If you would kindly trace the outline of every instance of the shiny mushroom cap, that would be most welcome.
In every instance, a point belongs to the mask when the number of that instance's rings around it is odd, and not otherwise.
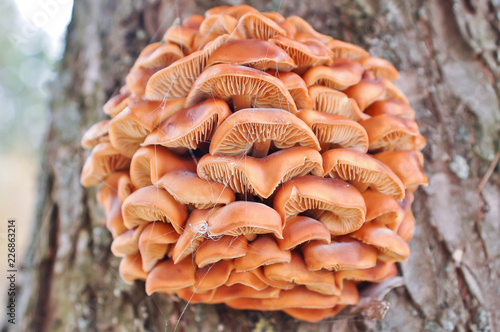
[[[124,170],[128,168],[130,164],[130,158],[124,156],[108,142],[103,142],[96,145],[87,159],[83,167],[81,175],[80,182],[84,187],[97,186],[107,178],[111,174],[116,171]]]
[[[142,262],[140,254],[136,254],[128,256],[121,259],[119,268],[119,272],[122,279],[125,283],[132,285],[134,282],[134,280],[141,280],[145,281],[148,275],[142,268]]]
[[[195,251],[205,240],[205,235],[207,234],[208,224],[207,222],[210,215],[213,211],[213,209],[205,209],[201,210],[195,209],[191,213],[184,227],[184,231],[180,236],[172,251],[172,258],[175,264],[177,263]]]
[[[274,237],[270,235],[259,235],[256,239],[249,243],[246,255],[235,259],[235,271],[240,272],[256,269],[261,266],[286,262],[290,262],[291,256],[290,251],[280,249]]]
[[[171,225],[158,222],[152,222],[154,223],[145,224],[138,241],[138,247],[141,254],[143,265],[143,271],[149,272],[154,267],[157,262],[163,258],[166,254],[170,245],[177,242],[179,235]]]
[[[255,12],[249,12],[241,17],[239,20],[237,30],[247,39],[253,39],[268,40],[273,37],[277,35],[286,35],[286,31],[282,28],[275,22],[271,19],[259,13]]]
[[[416,190],[420,185],[427,186],[428,184],[428,180],[424,172],[417,153],[413,151],[389,151],[380,153],[374,155],[374,158],[388,166],[401,180],[404,187],[412,191]]]
[[[387,99],[381,100],[375,102],[368,107],[365,111],[365,113],[373,117],[379,115],[384,114],[396,116],[412,120],[416,119],[415,118],[415,111],[411,107],[411,106],[400,101],[393,99]]]
[[[266,72],[278,78],[282,81],[292,97],[296,105],[297,109],[305,109],[313,107],[311,98],[309,94],[307,86],[302,78],[298,74],[291,72],[283,72],[272,68]]]
[[[343,91],[348,97],[354,99],[358,105],[361,111],[363,111],[372,104],[377,101],[385,97],[385,85],[379,80],[368,78],[363,78],[360,82],[350,87]]]
[[[300,245],[314,240],[329,244],[331,241],[331,235],[327,227],[319,221],[305,216],[296,216],[288,220],[283,230],[283,239],[278,239],[278,243],[281,250],[291,250]]]
[[[171,260],[162,261],[155,266],[149,273],[147,277],[145,286],[147,295],[150,295],[156,292],[159,293],[173,293],[178,290],[184,288],[194,285],[196,281],[195,276],[195,267],[193,266],[191,257],[187,257],[187,258],[176,264]]]
[[[408,139],[419,134],[418,126],[415,121],[390,115],[382,114],[360,122],[360,124],[364,127],[368,134],[370,144],[369,149],[370,151],[381,150],[385,151],[398,150],[402,150],[403,146],[400,145]]]
[[[367,119],[370,117],[362,112],[354,99],[348,97],[343,93],[334,89],[320,85],[314,85],[309,87],[309,93],[313,102],[313,109],[316,110],[327,113],[346,117],[355,121]]]
[[[328,48],[320,43],[312,42],[302,42],[283,36],[275,36],[268,41],[275,44],[287,52],[297,66],[297,70],[301,73],[307,69],[314,66],[327,65],[331,64],[330,52]]]
[[[344,41],[338,40],[333,40],[327,43],[327,47],[333,52],[333,58],[345,58],[353,60],[364,58],[369,56],[369,53],[362,48],[358,46]]]
[[[105,120],[98,122],[91,126],[83,135],[80,142],[81,146],[85,149],[90,149],[94,148],[97,144],[109,141],[109,136],[108,134],[109,130],[109,126],[110,120]]]
[[[350,86],[357,84],[362,79],[363,68],[356,62],[344,59],[338,59],[330,66],[316,66],[310,69],[304,74],[303,78],[308,86],[317,85],[322,85],[337,90],[344,90]]]
[[[243,236],[234,237],[232,236],[221,236],[220,238],[208,239],[201,244],[197,249],[195,259],[196,264],[200,269],[207,265],[215,263],[221,260],[229,260],[247,255],[247,239]]]

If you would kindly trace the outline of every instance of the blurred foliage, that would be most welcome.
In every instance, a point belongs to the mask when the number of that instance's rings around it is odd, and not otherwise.
[[[46,83],[54,74],[52,70],[53,62],[47,54],[50,44],[50,39],[44,31],[21,17],[13,0],[0,0],[0,10],[2,17],[0,24],[0,101],[1,108],[0,117],[0,153],[4,154],[15,149],[27,149],[33,152],[40,146],[48,117]]]

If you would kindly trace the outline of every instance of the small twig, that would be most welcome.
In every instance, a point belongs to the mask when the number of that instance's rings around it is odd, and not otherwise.
[[[483,188],[488,181],[492,174],[495,168],[499,161],[500,157],[500,151],[498,151],[495,156],[494,160],[493,160],[485,174],[479,184],[476,191],[478,194],[482,192]]]

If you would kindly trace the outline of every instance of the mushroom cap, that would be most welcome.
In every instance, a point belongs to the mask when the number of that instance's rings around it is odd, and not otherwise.
[[[331,308],[321,309],[316,309],[294,308],[286,308],[282,310],[282,311],[291,316],[297,319],[313,323],[318,322],[326,318],[334,316],[342,310],[346,306],[340,305],[336,305]]]
[[[145,225],[138,240],[138,247],[142,258],[144,271],[149,272],[159,260],[161,260],[166,254],[170,244],[177,242],[179,235],[171,225],[158,222],[153,222]]]
[[[373,103],[385,97],[385,85],[379,80],[369,78],[365,77],[358,83],[350,87],[343,91],[348,97],[354,99],[358,105],[361,111],[363,111]]]
[[[259,235],[256,239],[248,244],[248,249],[246,255],[235,259],[235,272],[241,272],[255,269],[261,266],[285,262],[290,262],[291,256],[290,251],[280,249],[274,237],[270,235]]]
[[[194,252],[205,240],[205,236],[207,232],[208,224],[207,222],[209,217],[213,210],[211,209],[202,209],[204,210],[194,209],[191,213],[184,227],[184,232],[180,236],[172,251],[172,258],[175,264],[177,263]]]
[[[169,28],[164,34],[162,39],[171,43],[179,45],[182,52],[186,55],[192,53],[193,49],[192,47],[194,38],[198,31],[198,29],[185,26],[182,24],[176,25]]]
[[[286,17],[286,21],[292,23],[295,28],[297,34],[298,33],[302,33],[310,35],[315,39],[325,44],[326,44],[332,41],[333,39],[332,37],[318,32],[305,20],[302,18],[298,16],[291,16],[287,18]]]
[[[247,239],[243,236],[234,237],[232,236],[222,236],[219,238],[212,239],[210,238],[203,242],[198,248],[196,252],[195,259],[196,265],[201,268],[209,264],[213,264],[221,260],[230,260],[235,258],[244,256],[247,251]]]
[[[386,94],[385,99],[393,99],[398,100],[406,104],[410,104],[407,98],[404,93],[389,80],[384,77],[380,77],[381,81],[384,83],[386,90]]]
[[[145,286],[146,292],[149,296],[155,292],[160,293],[172,293],[178,290],[194,285],[196,281],[195,276],[195,268],[192,263],[192,259],[188,256],[187,258],[176,264],[171,260],[162,261],[155,266],[149,273],[147,277]]]
[[[395,222],[399,222],[404,216],[404,210],[400,206],[396,200],[394,196],[381,193],[372,189],[369,189],[362,193],[362,194],[366,204],[367,210],[365,221],[375,220],[383,224],[390,224]]]
[[[243,36],[247,39],[253,39],[268,40],[273,37],[277,35],[286,35],[286,31],[282,28],[275,22],[271,19],[257,12],[248,12],[239,19],[237,30]]]
[[[121,206],[122,204],[119,199],[114,199],[111,204],[110,209],[106,213],[106,227],[111,233],[113,239],[119,235],[129,230],[125,227],[121,211]]]
[[[224,285],[216,289],[213,294],[211,300],[205,303],[212,304],[221,303],[231,301],[236,301],[241,298],[250,299],[276,299],[279,295],[281,290],[273,287],[268,287],[262,290],[256,290],[255,288],[251,287],[241,284],[234,284],[236,285],[228,286]]]
[[[375,102],[368,107],[365,111],[365,113],[373,117],[379,115],[384,114],[396,116],[412,120],[416,119],[415,118],[415,112],[410,105],[404,103],[398,100],[392,99],[387,99],[381,100]]]
[[[195,274],[196,281],[193,287],[198,292],[202,292],[215,289],[225,284],[228,280],[234,267],[234,260],[221,260],[211,265],[206,265],[205,267],[196,269]]]
[[[348,97],[343,93],[334,89],[320,85],[314,85],[309,87],[309,93],[313,102],[313,109],[316,110],[327,113],[346,117],[355,121],[367,119],[370,117],[362,112],[354,99]]]
[[[251,194],[264,198],[271,196],[279,184],[287,181],[297,176],[302,176],[311,173],[318,176],[323,174],[321,155],[315,149],[307,147],[295,147],[278,151],[271,154],[264,158],[255,158],[248,156],[212,156],[208,154],[203,156],[198,163],[198,174],[202,179],[213,180],[228,186],[236,192],[241,193],[247,192]]]
[[[206,303],[211,300],[215,291],[215,289],[206,291],[198,291],[195,286],[191,286],[189,287],[188,287],[176,290],[175,293],[178,297],[189,303]]]
[[[399,178],[387,165],[368,155],[352,149],[333,149],[322,154],[323,160],[324,175],[334,178],[339,178],[347,181],[351,181],[358,187],[369,186],[373,189],[382,193],[395,196],[397,200],[403,200],[405,191],[403,184]]]
[[[269,39],[269,42],[273,43],[287,52],[294,62],[299,68],[308,68],[314,66],[327,65],[331,64],[330,52],[328,48],[320,43],[310,41],[308,42],[302,42],[286,37],[283,35],[278,35]]]
[[[204,209],[222,205],[226,205],[235,200],[235,196],[231,189],[218,182],[202,179],[195,173],[186,170],[175,170],[165,174],[155,185],[166,190],[180,203],[191,206],[198,209]]]
[[[125,283],[132,285],[134,282],[134,280],[141,280],[145,281],[147,277],[147,273],[142,270],[142,262],[140,253],[139,254],[131,255],[125,257],[121,259],[119,267],[119,272],[122,279]]]
[[[372,57],[368,56],[358,60],[358,61],[363,67],[366,71],[370,71],[377,77],[383,77],[387,79],[392,81],[396,80],[399,76],[397,69],[387,60],[382,58]]]
[[[170,148],[177,148],[196,149],[199,143],[209,141],[213,133],[222,122],[232,113],[227,104],[223,101],[219,99],[213,98],[204,101],[174,114],[163,122],[150,134],[145,139],[143,145],[147,145],[158,144]]]
[[[226,304],[231,307],[236,309],[251,310],[280,310],[288,308],[295,308],[297,307],[314,309],[327,308],[331,308],[337,304],[338,298],[335,296],[325,295],[309,290],[304,286],[299,286],[289,290],[282,290],[279,294],[279,298],[263,299],[250,299],[242,297],[234,300],[227,301]]]
[[[107,214],[113,207],[114,202],[118,201],[120,205],[134,190],[129,177],[128,172],[124,171],[119,171],[113,173],[107,177],[105,182],[99,190],[97,195],[97,199],[101,206],[105,209]]]
[[[261,267],[248,271],[249,272],[254,274],[262,281],[272,288],[285,289],[291,289],[297,286],[293,283],[287,281],[270,279],[264,275],[264,268],[262,265]]]
[[[404,215],[404,216],[402,220],[397,229],[397,234],[404,240],[408,243],[412,238],[414,234],[415,230],[415,219],[411,209],[408,209]]]
[[[401,150],[400,143],[412,136],[417,136],[419,132],[418,126],[415,121],[394,116],[391,115],[381,114],[362,121],[360,123],[366,130],[368,134],[370,144],[368,149],[371,151],[379,149],[383,149],[387,151],[394,150]]]
[[[224,14],[232,16],[239,20],[241,17],[248,13],[259,13],[258,10],[251,6],[244,4],[240,4],[242,5],[230,6],[221,6],[212,8],[205,12],[205,15],[207,18],[213,15],[220,14]]]
[[[98,143],[109,141],[108,130],[109,132],[109,126],[110,120],[104,120],[99,122],[98,122],[91,126],[83,135],[80,142],[81,146],[85,149],[91,149],[95,147]]]
[[[354,60],[370,56],[369,53],[362,48],[358,46],[344,41],[338,40],[333,40],[327,43],[327,47],[333,52],[333,58],[345,58],[349,59]]]
[[[395,263],[391,263],[385,262],[379,260],[374,267],[363,269],[342,270],[335,273],[335,278],[337,286],[341,289],[343,288],[343,281],[346,280],[361,281],[380,282],[394,276],[398,274],[397,268]]]
[[[130,159],[120,154],[120,152],[113,147],[110,142],[103,142],[96,145],[87,159],[83,167],[80,180],[83,187],[97,186],[102,182],[111,174],[116,171],[127,169],[130,164]]]
[[[103,108],[103,112],[108,115],[112,118],[119,114],[120,112],[124,110],[127,106],[134,98],[131,97],[130,93],[121,93],[112,97],[104,104]]]
[[[304,121],[313,131],[317,137],[321,145],[326,144],[327,147],[338,148],[337,147],[354,149],[362,153],[366,153],[368,149],[368,136],[364,128],[355,121],[345,117],[307,109],[302,109],[297,115],[297,117]]]
[[[278,263],[270,265],[266,265],[264,268],[264,273],[268,279],[285,281],[295,283],[299,285],[305,285],[310,290],[327,295],[340,295],[340,289],[336,287],[334,274],[330,271],[323,270],[313,271],[308,270],[305,262],[300,253],[296,252],[292,252],[291,259],[289,262]]]
[[[142,147],[133,155],[130,167],[130,177],[134,187],[139,188],[145,187],[157,182],[162,176],[171,171],[178,170],[196,171],[196,164],[194,159],[190,156],[186,158],[181,157],[165,148],[162,146],[155,145]]]
[[[284,85],[282,81],[275,77],[259,70],[247,67],[229,64],[218,64],[205,69],[198,77],[194,83],[186,99],[186,106],[189,107],[194,105],[207,98],[220,98],[226,101],[233,100],[234,105],[234,99],[243,96],[249,99],[252,107],[265,108],[265,107],[278,108],[288,110],[294,114],[298,111],[292,97]]]
[[[232,34],[234,31],[238,24],[238,20],[232,16],[225,14],[219,14],[217,15],[213,15],[203,20],[198,30],[199,34],[206,36],[210,34],[222,35],[227,34]]]
[[[343,287],[342,292],[338,301],[338,304],[343,305],[354,305],[358,304],[359,300],[359,293],[355,283],[351,281],[345,281]]]
[[[351,185],[341,180],[321,178],[314,176],[305,176],[293,179],[283,184],[278,190],[274,199],[273,205],[275,210],[279,213],[284,221],[285,221],[307,210],[327,211],[320,216],[319,220],[325,224],[332,234],[345,234],[357,229],[363,224],[366,211],[365,203],[359,191]]]
[[[229,64],[247,66],[259,70],[264,70],[271,69],[283,71],[289,71],[295,68],[296,66],[291,57],[282,49],[274,44],[267,41],[254,39],[246,39],[244,40],[236,40],[230,41],[215,50],[208,59],[207,66],[226,63]]]
[[[296,145],[307,146],[319,150],[319,143],[313,132],[304,122],[288,112],[280,109],[250,108],[234,113],[226,119],[213,135],[210,150],[210,155],[245,155],[251,150],[255,142],[263,142],[270,139],[277,149],[287,149]]]
[[[313,106],[312,100],[309,94],[307,86],[302,78],[298,74],[291,72],[281,72],[275,69],[271,68],[266,72],[278,78],[282,81],[292,97],[296,105],[297,109],[301,109],[312,108]]]
[[[420,163],[418,155],[413,151],[388,151],[386,152],[382,152],[374,155],[375,159],[385,164],[400,178],[404,188],[408,188],[412,191],[416,190],[420,185],[427,186],[428,184],[428,180]]]
[[[334,63],[330,66],[315,66],[308,70],[303,76],[303,78],[307,86],[318,85],[322,85],[337,90],[344,90],[350,86],[357,84],[361,80],[363,72],[363,67],[354,61],[345,59],[336,59]]]
[[[331,241],[331,236],[330,232],[323,223],[314,219],[304,216],[297,216],[288,220],[283,230],[283,239],[277,239],[280,249],[285,250],[291,250],[301,244],[315,240],[329,244]]]
[[[147,99],[156,100],[167,100],[173,98],[179,98],[186,97],[195,81],[205,68],[208,59],[214,50],[233,38],[231,35],[222,35],[207,44],[202,50],[196,51],[189,55],[180,59],[169,66],[153,74],[147,83],[146,88],[145,95]]]
[[[255,289],[256,290],[263,290],[269,286],[264,282],[251,271],[246,271],[238,272],[235,270],[233,270],[226,283],[227,286],[231,286],[237,284],[241,284]]]
[[[147,186],[139,189],[126,198],[122,206],[122,213],[124,220],[124,224],[130,229],[138,225],[154,221],[160,221],[172,224],[177,233],[181,234],[187,217],[187,211],[186,207],[178,202],[165,190],[152,186]]]
[[[109,128],[109,137],[112,144],[120,153],[130,158],[140,148],[140,144],[144,141],[145,137],[164,119],[179,111],[183,108],[184,99],[180,98],[162,103],[158,101],[138,100],[129,104],[127,108],[111,120]]]
[[[155,69],[145,68],[140,66],[138,67],[132,67],[130,71],[125,78],[127,91],[131,92],[132,96],[139,97],[143,97],[145,93],[146,86],[148,81],[151,77],[156,71]]]
[[[278,213],[266,205],[261,203],[245,201],[236,201],[229,204],[219,209],[215,209],[208,219],[208,235],[214,237],[224,235],[235,236],[253,234],[265,234],[270,233],[278,238],[282,238],[282,222]]]
[[[138,239],[142,230],[144,226],[140,227],[133,229],[128,230],[115,237],[112,242],[110,249],[114,256],[119,257],[125,257],[129,255],[134,255],[139,252],[138,243]]]
[[[349,235],[350,236],[372,246],[376,247],[379,252],[379,259],[385,261],[395,261],[399,262],[406,261],[410,254],[410,249],[407,243],[396,233],[378,222],[373,221],[366,223],[358,230]]]
[[[178,45],[170,43],[163,43],[157,42],[146,46],[141,52],[134,65],[134,67],[142,67],[150,69],[159,69],[167,67],[176,61],[184,56],[181,50]]]
[[[353,239],[342,239],[340,243],[337,239],[328,244],[317,241],[312,241],[303,247],[303,251],[304,257],[307,267],[310,271],[317,271],[323,269],[331,271],[336,271],[356,269],[363,269],[370,268],[376,265],[377,257],[377,250],[372,246]]]

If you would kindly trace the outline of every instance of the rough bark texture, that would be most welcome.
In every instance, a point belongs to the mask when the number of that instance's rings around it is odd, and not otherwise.
[[[272,10],[304,17],[319,31],[365,47],[374,55],[390,59],[402,73],[397,83],[409,97],[422,131],[427,140],[425,169],[431,185],[418,191],[413,209],[417,220],[416,234],[410,244],[412,256],[400,269],[406,284],[386,296],[392,308],[383,320],[369,320],[360,315],[347,314],[316,324],[300,322],[280,313],[236,311],[223,306],[191,305],[162,295],[146,296],[142,282],[130,287],[119,280],[118,260],[109,253],[111,238],[103,224],[103,211],[96,205],[95,190],[86,190],[79,185],[79,177],[86,153],[79,146],[79,138],[86,128],[104,116],[101,109],[105,101],[116,92],[139,50],[151,41],[156,41],[176,17],[201,12],[220,3],[215,1],[188,2],[121,0],[77,0],[74,6],[73,20],[69,28],[66,53],[60,67],[60,76],[54,84],[51,106],[52,118],[45,146],[45,158],[40,183],[40,198],[31,248],[23,266],[19,286],[17,331],[172,331],[183,311],[177,331],[363,331],[368,330],[429,331],[499,331],[500,316],[500,181],[497,168],[480,194],[475,191],[498,149],[500,122],[500,75],[499,71],[500,5],[499,1],[448,0],[414,1],[352,0],[302,2],[295,0],[247,2],[261,10]]]

